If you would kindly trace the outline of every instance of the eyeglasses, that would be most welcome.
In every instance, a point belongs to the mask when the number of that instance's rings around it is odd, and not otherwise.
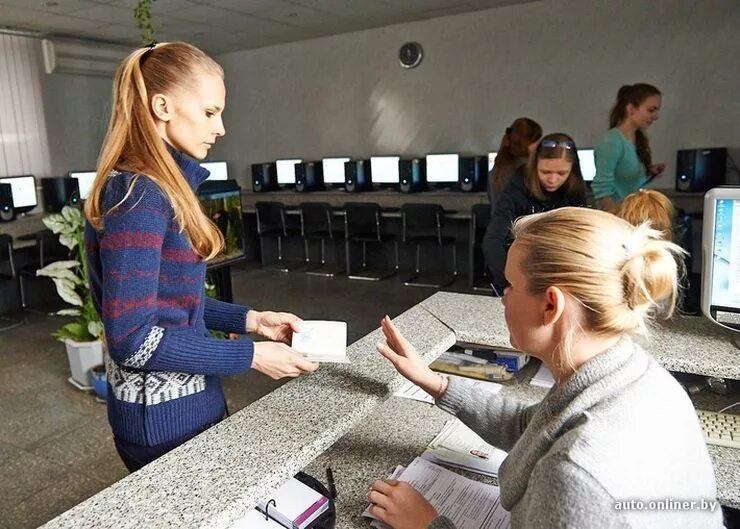
[[[541,141],[540,148],[546,148],[551,149],[559,147],[569,150],[575,150],[575,143],[569,140],[559,141],[560,142],[550,139],[546,139]]]

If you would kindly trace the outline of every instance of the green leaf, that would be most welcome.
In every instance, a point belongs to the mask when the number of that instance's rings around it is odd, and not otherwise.
[[[52,278],[56,286],[59,296],[66,302],[75,306],[83,306],[83,302],[82,300],[75,290],[75,285],[72,281],[65,279]]]
[[[87,325],[87,329],[89,333],[95,338],[99,338],[103,331],[103,324],[99,321],[90,321]]]
[[[55,234],[60,232],[66,226],[66,222],[64,218],[61,214],[52,214],[42,219],[43,223]]]
[[[59,242],[66,247],[73,251],[77,245],[77,239],[73,233],[61,233],[59,237]]]
[[[37,271],[37,276],[42,276],[54,278],[59,279],[66,279],[73,282],[75,286],[82,285],[82,280],[73,272],[71,270],[63,269],[48,271],[41,269]]]
[[[69,323],[60,328],[54,335],[54,336],[63,341],[65,339],[70,339],[79,342],[86,342],[96,339],[88,332],[87,327],[80,323]]]
[[[58,270],[62,270],[71,269],[80,265],[76,260],[65,260],[63,261],[56,261],[50,264],[39,270],[40,271],[44,271],[50,273],[52,273]],[[39,275],[49,275],[47,274],[36,274]]]
[[[64,309],[57,311],[55,314],[59,316],[80,316],[82,312],[78,309]]]

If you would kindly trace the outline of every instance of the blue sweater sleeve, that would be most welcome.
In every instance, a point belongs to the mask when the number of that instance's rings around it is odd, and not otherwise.
[[[596,200],[608,197],[613,197],[615,194],[615,174],[618,163],[623,154],[623,146],[614,138],[607,136],[600,144],[595,147],[595,154],[596,173],[591,187]]]
[[[213,330],[231,333],[242,334],[246,334],[246,317],[251,307],[221,301],[206,296],[205,300],[204,317],[206,328]]]
[[[234,341],[215,339],[191,326],[180,328],[164,328],[158,320],[158,299],[160,268],[163,241],[170,222],[171,208],[154,184],[143,182],[140,178],[127,200],[104,216],[104,231],[100,239],[100,257],[103,281],[101,309],[109,352],[112,359],[123,366],[150,371],[170,371],[209,375],[233,374],[249,370],[253,355],[253,342],[248,339]]]

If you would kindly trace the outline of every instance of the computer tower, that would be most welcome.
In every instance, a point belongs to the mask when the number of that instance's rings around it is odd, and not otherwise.
[[[322,162],[303,162],[295,165],[295,173],[296,181],[295,188],[297,192],[304,192],[319,191],[324,189],[323,172]]]
[[[479,156],[474,157],[461,157],[459,163],[460,167],[459,174],[459,187],[462,192],[474,192],[485,191],[487,183],[487,157]]]
[[[368,191],[372,189],[372,181],[370,160],[354,160],[345,162],[345,190],[348,192],[357,192]]]
[[[47,213],[59,213],[66,205],[75,206],[80,204],[79,183],[77,179],[72,177],[54,177],[52,178],[45,178],[41,179],[42,192],[44,204],[44,208]]]
[[[423,159],[416,158],[411,160],[400,160],[399,165],[399,191],[406,193],[418,192],[426,189],[426,170],[425,163]]]
[[[253,191],[258,192],[263,192],[275,190],[277,187],[277,176],[276,165],[272,163],[251,164],[252,178],[252,183]]]
[[[14,203],[13,205],[12,189],[11,185],[3,183],[4,184],[0,184],[0,221],[6,222],[14,220],[15,216]]]
[[[683,192],[706,192],[725,183],[725,179],[727,160],[727,148],[706,148],[700,149],[679,150],[677,154],[676,177],[676,190]]]

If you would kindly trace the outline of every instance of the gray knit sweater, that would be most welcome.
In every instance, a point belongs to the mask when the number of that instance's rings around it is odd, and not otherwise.
[[[453,414],[491,444],[509,452],[500,469],[499,478],[502,506],[511,512],[511,529],[538,528],[623,528],[690,529],[718,528],[723,526],[721,510],[716,501],[716,485],[713,469],[692,404],[678,383],[634,342],[625,338],[610,349],[588,361],[562,387],[555,386],[540,403],[528,407],[514,398],[477,390],[464,381],[450,380],[447,391],[437,403],[443,409]],[[713,501],[714,510],[684,510],[675,508],[678,500]],[[439,516],[429,527],[435,529],[453,529],[455,524]],[[662,501],[673,510],[649,509],[651,500]],[[632,508],[641,500],[645,509]]]

